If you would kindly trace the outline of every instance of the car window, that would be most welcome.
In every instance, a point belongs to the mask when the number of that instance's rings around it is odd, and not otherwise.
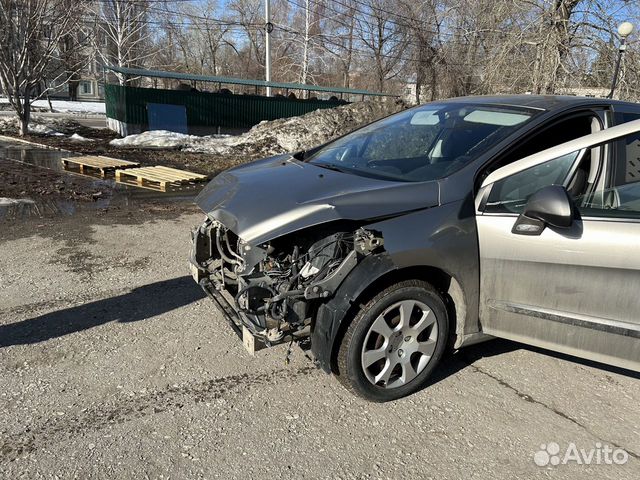
[[[584,151],[576,151],[522,171],[493,183],[485,209],[486,213],[522,213],[529,197],[543,187],[551,185],[564,185],[574,163]]]
[[[620,124],[640,119],[640,113],[634,112],[618,112],[616,115],[616,124]]]
[[[430,104],[394,115],[356,131],[329,144],[310,155],[306,160],[315,165],[359,175],[398,181],[426,181],[442,178],[461,168],[531,120],[541,111],[520,107],[456,103]]]
[[[533,154],[592,133],[600,129],[598,118],[592,111],[588,111],[577,114],[573,114],[566,118],[555,122],[550,125],[545,127],[530,138],[522,142],[517,144],[503,157],[499,161],[492,165],[490,170],[495,170],[500,167],[521,159]]]
[[[620,218],[640,218],[640,133],[634,133],[608,145],[613,153],[612,169],[609,175],[609,180],[604,187],[593,192],[580,196],[575,199],[578,208],[583,216],[590,216]]]
[[[370,162],[375,161],[393,160],[401,158],[408,159],[419,157],[426,157],[428,148],[435,140],[436,132],[430,125],[411,125],[406,128],[390,128],[382,131],[368,140],[362,151],[361,157]]]

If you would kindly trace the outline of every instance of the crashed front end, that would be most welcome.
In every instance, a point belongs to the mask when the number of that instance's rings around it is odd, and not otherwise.
[[[283,343],[298,342],[305,348],[311,330],[313,320],[319,306],[333,296],[344,279],[363,258],[383,248],[383,237],[378,233],[349,223],[324,225],[292,233],[255,245],[246,242],[218,220],[208,217],[199,228],[192,231],[191,271],[194,278],[223,311],[234,331],[241,337],[246,348],[252,353],[263,346],[271,346]]]
[[[377,221],[437,205],[439,200],[438,182],[397,182],[339,172],[323,168],[290,155],[282,155],[236,167],[215,177],[196,198],[196,203],[206,215],[204,223],[194,231],[190,265],[195,279],[223,310],[232,327],[244,340],[248,350],[293,341],[306,345],[309,335],[316,332],[315,320],[320,307],[330,302],[340,285],[366,259],[388,250],[391,239],[373,227]]]

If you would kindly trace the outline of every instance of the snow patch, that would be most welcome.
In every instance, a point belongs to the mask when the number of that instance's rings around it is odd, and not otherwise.
[[[73,133],[69,138],[69,140],[76,142],[93,142],[94,140],[82,136],[76,133]]]
[[[15,199],[4,197],[0,197],[0,207],[2,207],[21,204],[32,204],[36,203],[32,200],[28,199]]]
[[[200,137],[163,130],[155,130],[127,136],[121,139],[115,139],[110,141],[110,145],[118,147],[157,148],[179,148],[195,144],[202,140],[205,137]]]
[[[41,134],[39,135],[56,136],[64,136],[64,134],[53,129],[43,124],[38,124],[30,123],[28,128],[30,133]]]
[[[64,100],[53,100],[51,101],[53,109],[57,112],[70,113],[103,114],[107,113],[106,112],[105,102],[68,101]],[[32,106],[39,109],[41,108],[49,111],[49,105],[47,101],[43,99],[32,101]],[[6,97],[0,97],[0,104],[8,104],[9,102]]]
[[[407,107],[403,102],[393,98],[384,99],[363,101],[330,109],[320,109],[302,116],[270,121],[263,121],[244,134],[236,136],[213,135],[201,137],[166,131],[150,131],[110,141],[111,145],[121,147],[156,148],[180,148],[187,152],[206,153],[232,156],[242,162],[278,154],[308,149],[345,134],[361,126],[401,110]]]
[[[73,141],[93,141],[75,134],[75,130],[81,127],[74,119],[52,119],[45,117],[34,115],[31,119],[29,126],[29,132],[33,134],[53,136],[64,136],[74,133],[69,139]],[[6,132],[12,134],[17,134],[19,129],[19,121],[17,117],[9,117],[7,118],[0,118],[0,132]]]
[[[243,157],[249,160],[257,158],[309,149],[350,132],[359,127],[406,108],[404,102],[391,98],[364,101],[329,109],[320,109],[301,116],[262,122],[244,134],[224,139],[214,138],[206,138],[186,148],[186,151]]]

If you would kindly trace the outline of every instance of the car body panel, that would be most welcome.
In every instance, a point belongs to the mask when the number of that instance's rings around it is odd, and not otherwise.
[[[384,275],[406,269],[416,269],[425,268],[437,270],[450,278],[440,286],[444,295],[454,299],[450,313],[456,319],[456,333],[459,338],[479,332],[478,313],[479,284],[478,259],[478,248],[475,232],[475,220],[471,198],[469,200],[454,202],[435,208],[414,212],[366,225],[365,228],[380,232],[385,242],[385,254],[370,257],[351,272],[332,300],[316,322],[311,344],[313,350],[323,367],[328,368],[328,359],[335,353],[332,347],[344,315],[367,287]]]
[[[330,170],[296,160],[288,155],[274,158],[267,162],[263,161],[257,165],[251,164],[222,173],[212,180],[198,196],[196,202],[208,215],[224,224],[247,243],[255,245],[304,228],[336,220],[362,220],[378,218],[436,206],[439,202],[439,188],[437,182],[395,182],[364,177]]]
[[[546,228],[540,236],[518,236],[510,232],[517,217],[513,216],[484,215],[479,221],[481,264],[481,286],[480,315],[483,331],[495,336],[510,338],[543,347],[556,349],[627,368],[640,369],[640,330],[638,284],[640,277],[640,249],[637,245],[640,237],[640,224],[592,220],[577,221],[569,230]]]
[[[569,229],[547,227],[539,236],[525,236],[511,233],[518,216],[513,213],[483,213],[481,200],[477,199],[478,211],[477,219],[480,250],[480,317],[483,331],[489,334],[592,359],[625,368],[640,370],[640,320],[637,315],[640,308],[637,286],[640,279],[640,221],[634,220],[588,217],[576,219]],[[595,133],[536,154],[495,171],[484,180],[480,195],[484,197],[495,182],[550,160],[640,131],[640,121],[634,121]]]
[[[541,111],[532,120],[454,173],[437,181],[407,183],[363,177],[329,170],[298,160],[303,155],[282,155],[234,168],[216,177],[197,198],[197,203],[211,218],[221,222],[246,242],[255,245],[314,226],[338,220],[356,220],[364,227],[382,233],[386,251],[366,258],[349,273],[332,298],[320,304],[311,333],[311,346],[322,366],[329,372],[335,349],[335,343],[350,311],[366,288],[382,276],[405,269],[424,267],[440,270],[451,278],[449,294],[456,319],[456,347],[463,345],[466,338],[474,342],[485,334],[493,334],[573,354],[579,353],[589,343],[599,360],[615,364],[616,355],[599,346],[611,344],[622,330],[634,331],[636,325],[627,318],[622,320],[606,317],[603,310],[598,310],[601,328],[576,331],[595,318],[571,305],[573,289],[545,291],[545,270],[561,277],[561,268],[568,269],[564,275],[591,275],[603,271],[600,261],[608,262],[606,258],[596,259],[580,274],[572,270],[579,258],[596,248],[599,237],[606,234],[606,226],[582,225],[591,238],[573,256],[561,254],[576,246],[575,238],[566,238],[557,254],[565,260],[564,264],[540,259],[520,262],[508,275],[499,254],[505,253],[507,262],[528,255],[535,256],[536,249],[527,250],[526,244],[506,233],[517,217],[499,219],[476,212],[492,183],[553,155],[567,153],[597,140],[603,142],[632,130],[635,125],[605,130],[534,155],[491,173],[480,186],[479,175],[488,165],[513,147],[558,119],[590,109],[640,111],[630,104],[606,99],[548,96],[522,95],[493,97],[465,97],[446,101],[536,108]],[[533,266],[538,270],[532,287],[541,295],[558,295],[557,303],[545,306],[530,304],[525,295],[528,288],[514,286],[518,279],[534,275],[526,269]],[[620,351],[638,358],[637,339],[632,332],[620,341]],[[507,285],[501,288],[521,288],[522,297],[507,298],[494,294],[499,282]],[[610,270],[621,277],[613,283],[626,290],[624,265],[616,264]],[[507,312],[514,328],[506,329],[501,326],[502,317],[494,312]],[[588,305],[597,306],[595,290],[583,291],[593,297]],[[490,275],[481,277],[481,257]],[[490,285],[494,292],[484,295]],[[557,234],[548,228],[546,235]],[[566,263],[572,257],[574,264]]]

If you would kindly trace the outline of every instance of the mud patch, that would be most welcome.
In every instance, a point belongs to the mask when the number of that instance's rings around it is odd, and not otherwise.
[[[52,417],[38,419],[39,426],[27,426],[23,433],[8,435],[3,432],[0,448],[0,462],[9,462],[35,451],[49,444],[66,440],[89,432],[101,430],[115,424],[120,424],[136,419],[175,409],[181,409],[186,405],[207,402],[231,395],[238,395],[261,386],[270,385],[296,380],[301,377],[312,374],[317,368],[310,366],[295,370],[285,369],[277,370],[266,373],[258,373],[234,375],[212,379],[204,382],[169,386],[165,389],[129,396],[119,396],[110,402],[69,413]]]
[[[49,264],[62,266],[65,271],[89,277],[97,273],[103,272],[108,270],[121,268],[134,272],[142,270],[148,267],[151,263],[151,258],[147,256],[131,260],[127,259],[121,259],[114,262],[85,248],[84,248],[72,241],[72,244],[61,248],[56,251],[57,258],[50,261]]]
[[[204,218],[204,213],[194,204],[181,199],[167,202],[156,200],[133,202],[121,205],[111,205],[106,208],[73,209],[72,214],[66,215],[53,214],[40,217],[30,216],[18,218],[0,217],[0,242],[18,239],[38,235],[43,237],[66,240],[74,244],[94,242],[91,237],[94,225],[134,225],[165,220],[176,220],[181,216],[187,214],[201,214]]]
[[[91,202],[108,197],[113,187],[113,182],[98,180],[65,174],[46,168],[39,167],[35,165],[5,158],[0,156],[0,197],[9,198],[17,200],[30,200],[33,204],[38,197],[46,199],[59,201],[70,200],[84,202]]]

